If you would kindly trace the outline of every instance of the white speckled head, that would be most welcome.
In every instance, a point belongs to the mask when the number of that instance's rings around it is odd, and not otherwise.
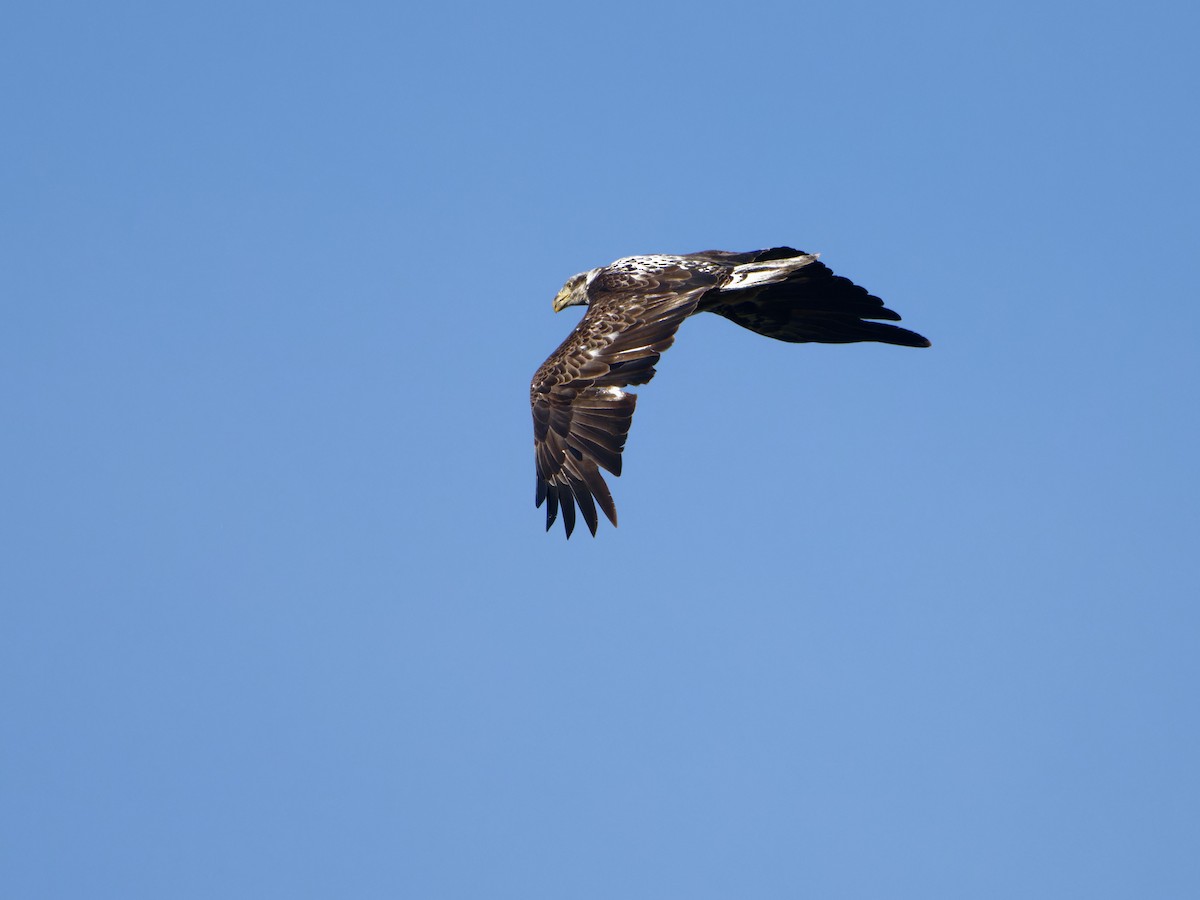
[[[587,272],[576,274],[569,279],[560,290],[554,299],[553,304],[554,311],[558,312],[567,307],[581,305],[587,305],[588,299],[587,288],[601,269],[594,269]]]

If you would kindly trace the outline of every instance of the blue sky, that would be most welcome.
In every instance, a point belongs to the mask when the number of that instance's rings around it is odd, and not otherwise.
[[[208,3],[23,4],[1,28],[0,398],[8,435],[0,448],[0,888],[10,897],[598,897],[1195,897],[1200,891],[1198,429],[1196,11],[1186,4],[1004,3],[519,6]],[[567,276],[629,253],[798,245],[886,299],[934,348],[783,345],[713,317],[689,320],[641,398],[615,495],[622,527],[564,541],[535,508],[527,380],[579,318],[549,306]]]

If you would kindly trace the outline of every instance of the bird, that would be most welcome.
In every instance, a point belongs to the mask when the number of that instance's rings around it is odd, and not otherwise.
[[[747,252],[713,250],[684,254],[651,254],[625,257],[569,278],[552,301],[555,313],[579,305],[588,309],[573,331],[537,370],[530,384],[536,467],[536,509],[546,504],[546,531],[551,529],[560,511],[568,540],[575,528],[577,508],[593,537],[598,530],[598,508],[616,528],[618,514],[601,468],[618,477],[638,395],[623,389],[651,381],[662,353],[670,347],[684,318],[709,311],[769,338],[789,342],[846,343],[868,341],[920,348],[931,346],[927,337],[880,320],[899,321],[902,317],[885,306],[882,300],[846,278],[835,274],[813,253],[777,247]]]

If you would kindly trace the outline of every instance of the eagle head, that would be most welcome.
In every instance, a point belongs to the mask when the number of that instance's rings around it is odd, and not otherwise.
[[[554,312],[559,312],[565,308],[580,305],[588,305],[588,286],[600,269],[595,269],[588,272],[580,273],[570,278],[559,291],[553,302]]]

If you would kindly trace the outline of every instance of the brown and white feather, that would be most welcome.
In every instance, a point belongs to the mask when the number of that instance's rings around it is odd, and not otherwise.
[[[536,372],[531,384],[537,478],[536,505],[547,502],[547,529],[561,510],[568,537],[575,527],[577,506],[593,536],[598,526],[597,507],[616,526],[616,509],[600,468],[620,476],[622,455],[636,403],[636,395],[621,389],[650,382],[661,354],[672,344],[680,323],[695,311],[699,296],[717,284],[716,272],[668,263],[638,267],[620,265],[621,261],[598,274],[588,287],[588,310],[577,327]]]

